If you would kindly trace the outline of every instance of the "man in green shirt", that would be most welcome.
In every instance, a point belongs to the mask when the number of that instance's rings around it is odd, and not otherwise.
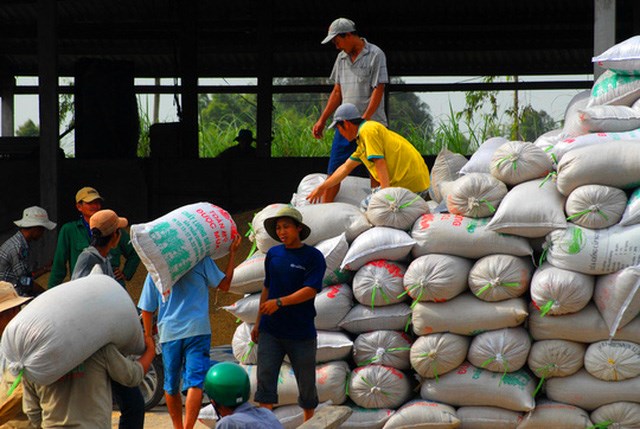
[[[103,199],[95,188],[85,187],[76,192],[76,207],[80,215],[80,219],[66,223],[61,227],[58,235],[57,244],[48,284],[48,288],[56,286],[64,281],[68,269],[69,273],[73,272],[78,257],[82,251],[90,245],[90,238],[89,220],[94,213],[102,209]],[[125,280],[131,280],[141,260],[130,243],[130,236],[125,230],[121,230],[121,237],[116,248],[112,249],[109,254],[115,277],[125,287]],[[125,260],[124,266],[120,268],[122,256]]]

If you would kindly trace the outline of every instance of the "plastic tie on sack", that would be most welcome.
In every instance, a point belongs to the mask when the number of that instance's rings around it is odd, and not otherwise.
[[[244,364],[246,360],[249,356],[255,345],[256,344],[252,341],[249,341],[248,346],[248,348],[244,355],[241,358],[241,362]]]
[[[552,309],[553,306],[556,302],[556,300],[550,300],[541,307],[540,308],[540,317],[542,317],[546,316],[548,312]]]
[[[248,225],[249,229],[245,235],[246,238],[247,236],[252,243],[252,245],[250,251],[246,259],[248,259],[256,252],[257,248],[257,242],[255,238],[255,231],[251,222],[249,222]]]
[[[587,429],[605,429],[609,428],[610,425],[614,424],[614,421],[612,420],[606,420],[606,421],[598,423],[588,427]]]
[[[546,183],[553,178],[554,179],[558,178],[557,177],[557,172],[555,171],[550,171],[540,184],[539,187],[541,187]],[[555,154],[554,157],[555,159]]]
[[[11,396],[11,395],[17,387],[18,385],[21,381],[23,376],[24,370],[25,369],[21,369],[18,374],[16,378],[7,392],[7,397]]]
[[[558,366],[554,363],[550,363],[546,365],[537,369],[538,370],[534,370],[535,373],[541,372],[542,374],[540,378],[540,380],[534,391],[531,397],[535,397],[542,387],[546,379],[550,373],[550,369]]]

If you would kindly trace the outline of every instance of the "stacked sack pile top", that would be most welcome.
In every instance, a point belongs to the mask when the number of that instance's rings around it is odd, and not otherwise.
[[[594,83],[592,91],[575,96],[566,111],[564,128],[545,134],[533,143],[494,138],[487,140],[470,159],[443,149],[431,170],[431,202],[403,188],[385,188],[373,194],[364,212],[357,205],[368,193],[368,179],[351,178],[344,182],[335,204],[307,205],[304,197],[326,176],[317,174],[304,178],[292,200],[313,232],[305,242],[320,249],[328,261],[324,289],[316,298],[318,341],[317,385],[321,402],[352,405],[354,412],[342,428],[460,427],[469,428],[531,428],[640,427],[640,147],[640,36],[624,41],[593,60],[608,70]],[[257,252],[236,269],[231,291],[247,295],[226,309],[243,322],[234,334],[233,351],[255,382],[256,345],[250,341],[251,324],[255,323],[267,249],[276,244],[265,232],[261,221],[283,206],[275,203],[254,216],[253,237]],[[280,406],[274,410],[286,427],[296,427],[302,419],[291,369],[283,365],[279,388]]]

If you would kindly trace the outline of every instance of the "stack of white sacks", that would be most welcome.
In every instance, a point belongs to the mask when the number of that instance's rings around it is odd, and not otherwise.
[[[313,233],[305,242],[318,247],[327,258],[326,286],[316,299],[318,338],[317,384],[321,402],[352,404],[354,412],[343,428],[457,427],[472,428],[584,428],[593,425],[632,428],[640,425],[640,188],[640,122],[640,36],[619,44],[595,60],[608,69],[589,94],[576,96],[566,111],[564,128],[542,135],[535,143],[512,141],[497,137],[487,140],[469,160],[443,149],[431,170],[431,202],[402,188],[386,188],[374,194],[364,214],[357,206],[368,188],[368,179],[352,178],[342,189],[335,204],[307,205],[304,198],[324,176],[312,175],[303,179],[293,199]],[[248,295],[226,309],[242,320],[233,339],[233,352],[249,373],[255,390],[256,345],[250,343],[251,324],[255,322],[264,273],[264,253],[276,243],[264,231],[261,221],[282,207],[275,203],[255,215],[253,236],[259,252],[236,268],[231,291]],[[279,417],[288,428],[301,422],[301,412],[296,405],[297,391],[291,370],[285,363],[281,373]]]

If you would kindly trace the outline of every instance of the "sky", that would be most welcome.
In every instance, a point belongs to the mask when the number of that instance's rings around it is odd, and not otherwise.
[[[531,90],[519,92],[519,106],[532,105],[535,110],[543,110],[557,121],[562,121],[567,104],[579,90]],[[428,93],[417,93],[419,97],[429,105],[435,124],[440,120],[446,120],[449,115],[450,103],[455,111],[461,111],[465,104],[463,92],[430,92]],[[38,102],[37,95],[16,95],[15,100],[15,128],[23,124],[29,119],[38,125]],[[455,76],[449,77],[407,77],[402,79],[408,83],[463,83],[480,82],[483,77]],[[172,122],[178,120],[172,95],[161,95],[159,118],[161,122]],[[569,75],[567,76],[541,76],[519,77],[521,81],[533,81],[548,80],[552,81],[571,80],[582,80],[593,81],[593,75]],[[208,85],[235,85],[250,84],[251,81],[239,79],[201,79],[199,84]],[[513,97],[513,91],[506,91],[499,94],[499,105],[505,109],[511,106]],[[37,78],[21,77],[17,79],[17,85],[33,85],[37,84]],[[148,105],[150,110],[153,104],[151,96],[141,95],[139,99],[140,105]],[[153,84],[153,79],[136,79],[136,84],[148,85]],[[163,85],[173,85],[173,79],[163,79]],[[68,84],[69,79],[61,78],[62,84]]]

